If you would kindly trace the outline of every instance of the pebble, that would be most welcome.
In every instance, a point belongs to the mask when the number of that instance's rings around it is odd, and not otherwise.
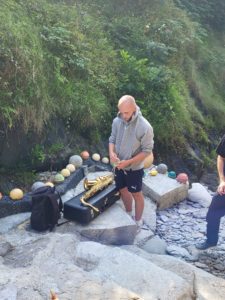
[[[168,221],[168,217],[164,215],[161,215],[160,218],[160,220],[164,221],[162,222],[167,222]]]
[[[214,268],[218,270],[223,271],[225,270],[225,265],[222,265],[220,262],[219,264],[215,264],[214,267]]]
[[[187,214],[191,213],[191,210],[182,208],[177,211],[181,214]]]

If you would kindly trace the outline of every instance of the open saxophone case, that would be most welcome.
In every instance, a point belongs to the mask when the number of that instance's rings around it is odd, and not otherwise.
[[[109,207],[115,203],[116,201],[120,199],[120,196],[113,181],[112,175],[108,176],[101,176],[96,179],[98,180],[89,181],[85,178],[84,185],[86,191],[83,192],[69,200],[64,203],[64,218],[78,222],[82,224],[87,224],[103,212]]]

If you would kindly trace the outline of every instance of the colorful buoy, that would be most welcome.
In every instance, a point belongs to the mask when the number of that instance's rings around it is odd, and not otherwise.
[[[69,169],[65,168],[63,169],[62,169],[60,173],[65,177],[69,177],[70,176],[70,172]]]
[[[46,186],[54,187],[54,184],[51,182],[49,181],[45,183],[45,187]]]
[[[88,151],[84,150],[85,151],[82,151],[80,155],[81,155],[82,159],[87,160],[90,156]]]
[[[73,164],[69,164],[66,166],[66,170],[67,169],[72,173],[76,170],[75,166]]]
[[[100,161],[100,155],[97,153],[95,153],[92,155],[92,159],[95,161]]]
[[[83,165],[83,161],[81,157],[82,156],[76,155],[74,155],[70,157],[69,160],[69,164],[73,164],[75,167],[76,168],[81,167],[82,163]]]
[[[152,165],[154,158],[153,153],[150,154],[145,158],[144,163],[144,169],[148,168]]]
[[[169,171],[168,173],[168,177],[174,179],[176,178],[176,173],[173,171]]]
[[[157,168],[158,173],[164,174],[167,173],[168,168],[166,164],[161,163],[161,164],[158,165]]]
[[[23,191],[21,189],[17,188],[16,188],[12,190],[11,190],[9,195],[12,200],[19,200],[23,198]]]
[[[107,157],[103,157],[102,159],[102,163],[107,164],[109,163],[109,158]]]
[[[64,177],[62,174],[58,173],[55,175],[54,181],[55,183],[59,183],[63,182],[65,178]]]
[[[157,170],[152,170],[148,173],[152,176],[156,176],[158,174]]]
[[[186,184],[188,181],[188,175],[185,173],[181,173],[177,175],[179,176],[176,177],[176,180],[180,183]]]

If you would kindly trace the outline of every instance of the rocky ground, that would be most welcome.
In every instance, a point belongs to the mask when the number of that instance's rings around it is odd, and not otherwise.
[[[196,195],[191,195],[195,198],[196,196],[200,198],[198,203],[187,199],[165,210],[156,210],[156,227],[155,236],[158,236],[165,241],[168,246],[171,246],[171,250],[170,255],[179,257],[201,269],[202,269],[218,277],[225,279],[225,218],[221,218],[220,237],[217,247],[212,248],[205,251],[197,251],[195,248],[195,244],[205,240],[206,223],[205,219],[209,204],[214,193],[203,183],[194,183],[193,185],[196,189]],[[82,182],[80,182],[75,189],[70,190],[66,195],[66,198],[71,198],[83,190]],[[203,177],[215,191],[217,181],[216,174],[213,174],[216,176]],[[177,245],[178,249],[173,250]],[[170,251],[170,247],[166,250]],[[182,256],[182,251],[184,252]]]
[[[85,300],[89,298],[95,300],[116,299],[203,299],[208,300],[215,299],[222,300],[225,292],[224,269],[225,240],[224,220],[222,220],[219,245],[215,248],[204,251],[199,251],[193,246],[204,239],[205,227],[205,216],[212,197],[205,187],[198,183],[194,183],[188,193],[188,199],[178,203],[167,209],[157,210],[156,205],[146,195],[145,202],[144,218],[150,222],[150,230],[142,230],[137,234],[136,224],[124,211],[123,205],[121,200],[91,222],[89,226],[81,226],[73,221],[57,228],[55,232],[38,233],[31,230],[29,223],[30,212],[19,214],[0,219],[0,299],[14,300],[36,299],[34,300],[49,299],[50,288],[56,291],[60,299],[69,300],[74,299]],[[73,189],[69,188],[72,182],[67,182],[68,191],[62,195],[63,203],[84,189],[82,179]],[[105,174],[93,172],[88,179]],[[118,243],[122,239],[124,243]],[[61,189],[65,188],[62,184]]]
[[[195,203],[187,199],[172,207],[165,210],[157,211],[157,220],[156,233],[169,245],[174,245],[186,249],[190,252],[193,249],[194,245],[204,240],[205,238],[206,223],[205,218],[208,208],[203,206],[199,203]],[[196,260],[191,262],[189,256],[182,256],[185,260],[190,262],[196,266],[214,275],[225,279],[225,218],[221,218],[220,234],[220,238],[217,246],[204,251],[199,251],[199,254]]]

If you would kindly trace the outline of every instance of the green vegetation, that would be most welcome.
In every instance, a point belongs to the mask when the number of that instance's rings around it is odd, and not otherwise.
[[[70,135],[76,132],[92,142],[97,142],[108,137],[112,120],[116,113],[116,105],[119,97],[124,94],[132,94],[136,99],[144,115],[154,127],[155,139],[160,151],[174,151],[178,153],[185,153],[188,145],[196,144],[202,152],[202,157],[210,166],[210,159],[206,159],[207,153],[211,152],[209,135],[217,139],[223,133],[225,122],[225,97],[224,82],[225,74],[224,31],[225,9],[223,0],[212,1],[208,0],[194,1],[178,0],[174,1],[154,0],[103,0],[74,0],[60,1],[42,0],[38,1],[30,0],[0,0],[0,122],[3,132],[19,127],[28,135],[31,131],[40,136],[51,124],[52,120],[61,120],[65,127],[65,134]],[[37,144],[32,147],[31,157],[32,163],[45,161],[46,156],[51,156],[54,161],[61,148],[54,145],[47,147]]]

